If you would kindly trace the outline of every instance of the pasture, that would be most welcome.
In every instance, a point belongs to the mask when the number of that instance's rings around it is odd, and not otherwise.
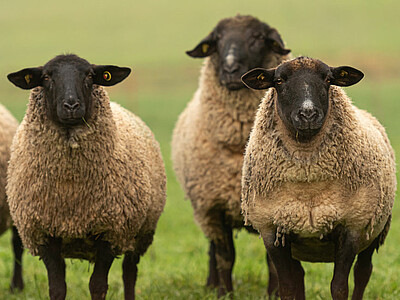
[[[316,1],[217,0],[192,1],[176,0],[134,1],[125,0],[69,1],[36,1],[19,0],[0,2],[0,100],[20,121],[23,117],[28,99],[28,92],[15,88],[6,78],[7,74],[24,68],[42,65],[57,54],[75,53],[92,63],[130,66],[134,72],[126,81],[108,90],[111,99],[136,113],[150,126],[161,145],[168,177],[168,195],[166,207],[160,220],[153,244],[140,262],[136,291],[137,299],[216,299],[216,292],[204,288],[207,273],[208,243],[203,234],[193,221],[192,209],[175,178],[170,158],[170,140],[175,121],[197,88],[201,60],[194,60],[185,55],[184,51],[193,48],[214,26],[220,19],[238,14],[251,14],[277,28],[294,55],[305,55],[318,58],[333,66],[352,65],[365,73],[365,78],[358,84],[345,90],[355,103],[375,115],[386,128],[394,150],[400,154],[400,17],[400,2],[392,0]],[[236,260],[233,276],[236,299],[261,299],[265,297],[268,279],[263,242],[258,237],[242,231],[235,234]],[[385,244],[373,258],[374,270],[365,294],[365,299],[400,299],[400,206],[395,202],[391,229]],[[23,259],[25,291],[13,295],[8,291],[12,269],[11,233],[0,236],[0,299],[48,299],[47,273],[43,263],[25,252]],[[305,282],[307,299],[329,299],[333,264],[317,264],[303,263],[306,273]],[[93,266],[86,262],[67,260],[67,299],[89,299],[88,283]],[[109,277],[108,299],[123,299],[121,263],[120,259],[114,261]]]

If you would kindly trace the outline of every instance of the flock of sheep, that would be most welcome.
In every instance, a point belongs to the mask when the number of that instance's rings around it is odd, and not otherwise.
[[[332,299],[348,299],[348,276],[355,258],[353,299],[361,299],[372,272],[371,256],[384,241],[390,226],[391,212],[396,192],[395,157],[384,129],[374,117],[353,105],[341,87],[355,84],[363,78],[363,72],[348,66],[332,67],[316,59],[301,57],[292,59],[277,30],[253,17],[237,15],[220,21],[211,33],[187,54],[196,58],[206,58],[200,76],[199,88],[177,121],[172,138],[172,159],[177,177],[194,210],[194,217],[209,241],[209,271],[207,286],[218,289],[219,297],[233,292],[232,276],[235,254],[232,232],[236,227],[260,234],[266,247],[269,270],[268,296],[284,299],[305,299],[304,274],[300,261],[335,262],[331,289]],[[11,290],[24,288],[21,269],[23,246],[44,261],[48,274],[50,299],[66,299],[65,258],[85,259],[95,263],[89,286],[92,299],[105,299],[108,287],[107,280],[109,270],[115,257],[123,255],[123,278],[125,299],[134,299],[138,262],[152,242],[157,222],[164,208],[166,197],[166,176],[159,146],[149,128],[135,115],[111,101],[103,87],[118,84],[130,74],[130,69],[111,65],[94,65],[75,55],[59,55],[40,67],[24,69],[8,75],[8,79],[19,88],[31,90],[27,113],[20,125],[4,107],[0,107],[0,234],[12,226],[15,264]]]

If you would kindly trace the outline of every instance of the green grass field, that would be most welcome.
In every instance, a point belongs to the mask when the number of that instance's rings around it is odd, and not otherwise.
[[[278,29],[294,55],[306,55],[319,58],[331,65],[350,65],[365,71],[365,80],[346,90],[357,105],[373,113],[385,126],[395,150],[400,151],[400,37],[399,1],[391,0],[317,1],[217,0],[192,1],[176,0],[139,1],[77,1],[35,1],[19,0],[0,2],[0,101],[21,121],[28,99],[28,92],[13,87],[6,78],[6,74],[28,67],[41,65],[59,53],[75,53],[96,64],[114,64],[133,67],[133,75],[118,86],[108,89],[112,99],[138,114],[152,129],[161,145],[168,176],[168,196],[166,208],[159,222],[154,242],[139,264],[139,276],[136,289],[138,299],[216,299],[216,294],[204,288],[207,270],[207,254],[208,244],[202,233],[194,223],[190,203],[185,200],[172,170],[170,158],[170,138],[175,121],[196,89],[201,60],[192,60],[183,51],[190,49],[212,29],[219,19],[240,13],[255,15]],[[235,243],[237,252],[234,276],[235,299],[263,299],[266,293],[267,275],[264,246],[258,237],[238,231]],[[400,207],[395,204],[391,230],[385,244],[373,258],[374,271],[365,295],[365,299],[400,299]],[[8,292],[12,269],[11,235],[8,231],[0,239],[0,299],[48,299],[47,273],[42,262],[28,254],[24,255],[24,266],[25,291],[13,295]],[[308,299],[329,299],[333,264],[305,264],[306,276],[306,294]],[[89,299],[88,282],[93,267],[86,262],[67,260],[67,299]],[[121,272],[121,259],[115,261],[109,275],[109,290],[107,299],[121,299],[123,295]]]

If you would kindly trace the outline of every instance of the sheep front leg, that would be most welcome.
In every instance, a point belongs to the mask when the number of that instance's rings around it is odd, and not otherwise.
[[[348,230],[341,226],[336,229],[334,242],[335,242],[334,274],[331,283],[331,293],[333,300],[348,300],[348,279],[350,271],[356,255],[356,248],[357,240],[352,236]]]
[[[17,229],[14,225],[12,228],[12,241],[14,256],[14,270],[10,288],[12,292],[18,289],[23,291],[24,285],[24,284],[22,276],[22,261],[23,247],[22,242],[18,233]]]
[[[108,288],[108,273],[114,259],[114,256],[112,252],[111,247],[109,242],[101,241],[97,241],[96,244],[97,251],[94,269],[92,275],[90,279],[89,286],[90,291],[92,300],[104,300],[106,296]]]
[[[131,252],[129,252],[125,254],[122,267],[123,269],[123,276],[124,290],[125,300],[134,300],[135,298],[135,285],[137,277],[138,268],[137,267],[138,262],[139,264],[140,256],[135,254]]]
[[[218,297],[224,296],[225,294],[233,291],[232,278],[232,272],[235,259],[235,252],[232,233],[232,229],[227,223],[226,225],[223,221],[221,234],[223,235],[219,239],[215,241],[215,248],[217,267],[219,280],[219,284]]]
[[[358,254],[357,260],[354,269],[354,281],[355,285],[352,297],[352,300],[362,300],[364,292],[370,278],[372,271],[373,266],[372,263],[372,256],[375,250],[378,246],[379,241],[377,237],[372,244],[365,250]]]
[[[216,256],[215,243],[211,240],[208,255],[209,253],[209,273],[207,281],[207,287],[214,288],[218,287],[219,285],[219,281],[217,267]]]
[[[269,299],[273,299],[274,295],[276,297],[279,297],[278,288],[279,288],[278,283],[278,278],[276,269],[270,257],[267,252],[266,257],[266,258],[269,274],[269,278],[268,287],[267,291]]]
[[[66,296],[65,269],[65,262],[61,255],[62,242],[62,238],[48,238],[48,244],[41,247],[39,251],[42,259],[46,267],[48,275],[49,290],[50,300],[64,300]]]
[[[284,246],[282,246],[282,242],[277,246],[274,245],[275,239],[275,230],[270,230],[270,231],[262,233],[264,244],[270,257],[272,262],[276,269],[278,278],[279,288],[279,294],[282,299],[287,300],[291,300],[296,298],[297,292],[297,286],[296,282],[298,271],[293,272],[293,270],[296,266],[292,259],[291,252],[291,245],[289,240],[287,238]]]
[[[295,299],[298,300],[305,300],[305,294],[304,277],[305,273],[304,270],[301,265],[300,261],[293,259],[292,262],[292,273],[294,274],[296,283],[296,294]]]

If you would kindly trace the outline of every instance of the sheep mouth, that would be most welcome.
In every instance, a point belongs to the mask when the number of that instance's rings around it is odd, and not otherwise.
[[[222,70],[219,76],[221,86],[222,85],[228,89],[231,90],[238,90],[244,88],[245,86],[241,80],[241,76],[242,72],[240,71],[236,71],[233,73],[226,72]]]
[[[243,83],[240,81],[223,81],[221,82],[227,89],[232,90],[237,90],[241,89],[245,87]]]
[[[291,118],[292,120],[291,119],[292,126],[296,129],[294,130],[306,132],[312,132],[321,129],[321,128],[323,124],[323,118],[317,118],[314,120],[301,120],[296,116]]]
[[[318,122],[317,123],[311,122],[301,122],[297,123],[296,121],[296,124],[294,124],[295,129],[299,131],[307,132],[311,132],[317,130],[319,131],[321,129],[322,125],[322,123]]]
[[[81,118],[60,118],[60,122],[64,125],[69,127],[74,126],[80,125],[80,124],[84,123],[84,120]]]
[[[314,138],[320,131],[321,127],[320,128],[314,129],[296,129],[295,138],[297,141],[302,142],[308,142]]]

